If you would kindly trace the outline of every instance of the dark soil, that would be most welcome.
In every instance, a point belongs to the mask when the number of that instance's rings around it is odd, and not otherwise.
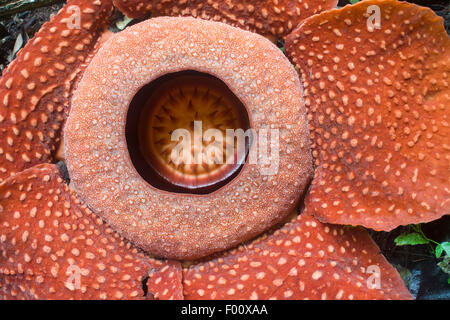
[[[51,15],[56,13],[62,6],[62,4],[35,9],[31,11],[27,11],[9,16],[7,16],[0,18],[0,70],[2,70],[11,62],[13,57],[12,52],[17,38],[21,35],[26,40],[33,37],[34,33],[38,31],[42,25],[44,23],[49,20]]]
[[[393,240],[402,233],[409,231],[408,227],[400,227],[390,233],[369,231],[387,258],[399,271],[414,297],[418,299],[450,299],[450,286],[447,282],[449,275],[445,274],[437,265],[437,261],[428,245],[396,247]],[[4,69],[14,57],[13,51],[16,40],[21,35],[25,43],[42,25],[46,21],[61,8],[62,4],[32,10],[0,18],[0,71]],[[430,238],[436,241],[450,241],[450,215],[439,220],[423,225],[423,231]],[[429,7],[444,18],[446,30],[450,35],[450,0],[410,0],[410,2]],[[347,0],[339,0],[339,6],[344,6],[350,2]],[[116,14],[116,18],[120,18],[120,14]]]

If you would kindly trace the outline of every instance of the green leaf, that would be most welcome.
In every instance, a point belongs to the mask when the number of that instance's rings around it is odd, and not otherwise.
[[[404,233],[400,235],[394,240],[394,241],[397,246],[410,245],[414,245],[427,244],[430,242],[420,234],[418,233],[410,233],[408,234]]]
[[[443,250],[443,248],[441,244],[438,244],[435,249],[435,254],[436,258],[440,258],[442,254]]]
[[[359,0],[349,0],[350,3],[353,4],[357,3]]]
[[[440,245],[446,253],[447,256],[450,256],[450,242],[442,242]]]

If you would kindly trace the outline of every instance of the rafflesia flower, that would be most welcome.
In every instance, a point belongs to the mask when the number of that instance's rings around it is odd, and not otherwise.
[[[435,220],[449,212],[449,163],[448,126],[450,42],[441,22],[429,9],[391,0],[370,0],[335,10],[336,1],[262,1],[252,4],[235,1],[113,1],[117,8],[132,17],[145,17],[150,13],[168,16],[148,19],[114,35],[106,31],[113,8],[113,2],[72,0],[31,39],[1,76],[0,89],[0,297],[8,299],[411,299],[397,271],[388,263],[363,227],[388,231],[400,225]],[[286,56],[270,40],[286,40]]]

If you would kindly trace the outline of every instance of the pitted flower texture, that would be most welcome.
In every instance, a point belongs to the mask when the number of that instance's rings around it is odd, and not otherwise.
[[[52,162],[54,152],[58,144],[62,127],[69,110],[69,100],[74,86],[81,75],[90,53],[94,48],[96,40],[106,26],[113,8],[111,1],[93,1],[71,0],[59,13],[48,22],[44,24],[38,33],[19,52],[16,59],[4,71],[0,81],[0,182],[14,174],[39,163]]]
[[[60,175],[58,166],[50,164],[42,164],[26,170],[5,180],[0,186],[0,298],[7,299],[143,299],[147,298],[170,299],[182,299],[181,268],[180,263],[173,261],[158,261],[146,256],[112,230],[88,209],[77,200]],[[148,277],[146,297],[141,283]]]
[[[221,23],[189,18],[172,18],[162,17],[149,20],[131,27],[113,37],[100,50],[89,65],[74,96],[72,109],[65,127],[65,154],[70,175],[77,193],[83,201],[114,228],[147,252],[168,258],[187,259],[197,258],[232,247],[259,234],[280,221],[293,209],[310,179],[311,160],[304,106],[300,94],[301,87],[295,70],[280,50],[264,37]],[[186,70],[193,70],[211,75],[223,81],[246,108],[252,129],[259,135],[265,134],[269,142],[276,129],[279,135],[279,150],[278,167],[274,174],[265,174],[261,170],[264,164],[247,161],[238,176],[215,192],[199,195],[166,192],[153,187],[138,174],[130,159],[124,132],[129,104],[136,92],[145,85],[162,76]],[[258,143],[252,143],[251,150],[258,154]]]
[[[378,230],[391,230],[400,225],[428,222],[450,213],[450,131],[449,120],[450,92],[450,41],[441,19],[429,9],[391,0],[371,0],[329,11],[307,19],[287,38],[286,51],[301,71],[305,91],[312,145],[316,168],[313,182],[306,201],[311,207],[312,213],[322,221],[341,224],[361,225]],[[380,25],[370,19],[377,7],[380,11]]]
[[[0,78],[0,299],[412,299],[399,275],[363,228],[333,225],[328,223],[359,225],[385,231],[405,224],[431,221],[449,213],[449,93],[450,43],[440,20],[429,9],[391,0],[371,0],[321,13],[335,6],[337,0],[263,0],[259,1],[171,0],[70,0],[19,53]],[[226,167],[178,166],[167,155],[167,138],[182,118],[189,130],[199,114],[208,126],[245,126],[257,129],[277,129],[280,144],[278,169],[273,176],[261,173],[266,164],[247,162],[228,171]],[[142,90],[169,75],[169,82],[146,102],[164,101],[156,107],[145,111],[150,124],[137,134],[147,135],[146,143],[154,148],[147,155],[160,157],[159,164],[179,186],[195,181],[200,186],[216,181],[221,170],[233,178],[211,193],[193,194],[158,189],[135,168],[126,135],[129,111]],[[197,18],[161,17],[137,24],[114,36],[104,32],[113,11],[113,3],[127,15],[141,18],[148,15],[193,16]],[[54,161],[64,125],[64,154],[73,188],[68,187]],[[286,38],[285,51],[299,69],[301,78],[280,50],[265,38],[242,28],[272,38]],[[202,81],[190,81],[199,73],[216,84],[204,87]],[[298,206],[305,207],[302,213],[280,227]],[[312,177],[313,181],[304,204],[298,203]],[[154,258],[200,259],[186,262]],[[241,117],[240,105],[249,117]]]
[[[114,0],[114,4],[117,8],[128,16],[134,18],[142,18],[151,13],[155,15],[178,16],[190,16],[207,20],[224,22],[234,26],[261,34],[265,36],[273,36],[284,37],[290,32],[304,19],[310,16],[335,7],[338,1],[334,0],[260,0],[256,1],[250,0],[234,0],[228,1],[214,0],[210,1],[202,0],[171,0],[167,1],[151,0]]]

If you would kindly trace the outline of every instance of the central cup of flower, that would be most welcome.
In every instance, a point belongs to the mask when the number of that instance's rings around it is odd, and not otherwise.
[[[126,129],[128,146],[133,164],[141,176],[154,187],[172,192],[189,193],[211,193],[233,179],[239,172],[247,156],[250,141],[249,118],[246,109],[239,100],[221,80],[208,74],[192,71],[184,71],[163,76],[153,81],[141,89],[135,96],[130,105],[129,109]]]
[[[280,49],[263,37],[221,23],[191,18],[155,18],[126,29],[107,41],[92,60],[77,88],[65,127],[64,141],[67,167],[74,190],[93,211],[146,252],[158,257],[182,260],[194,260],[228,249],[253,238],[283,221],[296,206],[310,179],[312,164],[305,111],[298,74]]]

